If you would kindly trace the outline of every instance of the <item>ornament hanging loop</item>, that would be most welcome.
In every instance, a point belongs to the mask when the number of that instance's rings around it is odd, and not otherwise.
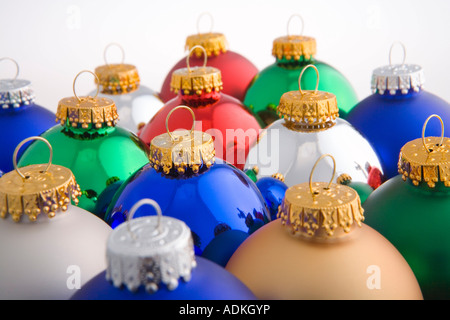
[[[75,89],[77,78],[83,73],[87,73],[85,72],[92,74],[96,79],[97,86],[97,90],[95,95],[93,98],[95,99],[98,95],[100,88],[99,84],[100,82],[99,78],[98,77],[94,72],[88,70],[84,70],[80,72],[79,72],[75,78],[73,82],[73,91],[74,95],[80,103],[82,101],[81,98],[78,97],[76,93],[76,89]]]
[[[131,230],[130,223],[131,225],[130,220],[132,220],[137,210],[143,205],[147,204],[153,206],[157,213],[158,217],[157,225],[156,229],[160,235],[162,232],[161,221],[162,215],[162,211],[159,205],[156,201],[151,199],[146,198],[140,200],[136,203],[133,206],[130,210],[130,211],[127,218],[127,228],[130,234],[134,240],[138,240],[136,234]]]
[[[301,23],[301,30],[299,35],[301,36],[303,35],[304,25],[304,21],[301,15],[297,14],[292,14],[288,20],[287,25],[287,36],[289,37],[291,36],[289,31],[291,22],[294,17],[296,17],[300,19]]]
[[[405,64],[406,56],[406,49],[405,45],[401,42],[400,41],[396,41],[391,45],[389,53],[389,63],[392,67],[392,54],[393,48],[396,44],[400,44],[402,46],[403,52],[403,60],[401,65],[403,66]]]
[[[427,152],[428,153],[432,152],[431,151],[426,144],[425,139],[425,132],[427,125],[428,121],[433,117],[438,118],[441,124],[441,138],[440,142],[438,146],[442,146],[444,138],[444,125],[443,121],[441,117],[435,114],[433,114],[427,118],[423,126],[422,133],[422,142],[424,147]]]
[[[311,171],[309,181],[309,186],[311,194],[314,196],[318,192],[313,191],[312,182],[312,177],[316,167],[321,160],[326,157],[330,157],[333,161],[333,173],[329,183],[327,187],[325,188],[328,190],[330,188],[331,184],[334,179],[336,172],[336,162],[334,158],[331,154],[324,154],[316,161]]]
[[[4,58],[0,58],[0,62],[4,60],[8,60],[13,62],[15,64],[16,68],[16,73],[14,79],[13,77],[13,82],[16,81],[17,78],[19,74],[19,67],[18,63],[14,59],[7,57],[2,57]]]
[[[52,147],[48,140],[39,136],[33,136],[23,140],[23,141],[19,143],[15,149],[13,155],[13,162],[14,168],[19,175],[24,179],[25,179],[29,178],[23,174],[19,169],[17,165],[17,156],[20,149],[23,145],[29,141],[34,140],[39,140],[45,142],[49,148],[50,153],[48,165],[47,166],[43,173],[46,173],[50,167],[52,163],[53,151]]]
[[[106,65],[110,66],[110,65],[107,61],[107,51],[111,46],[115,46],[119,48],[121,51],[122,55],[122,59],[121,64],[123,64],[125,59],[125,52],[123,48],[120,44],[116,43],[111,43],[107,45],[104,50],[104,61]]]
[[[190,66],[189,59],[194,51],[194,50],[198,48],[202,50],[204,54],[203,55],[204,57],[203,68],[205,68],[207,63],[207,53],[204,47],[199,45],[196,45],[192,47],[188,55],[187,56],[186,60],[187,68],[190,74],[192,72]]]
[[[203,16],[207,15],[211,18],[210,19],[211,24],[209,33],[211,33],[213,29],[214,24],[214,20],[212,14],[208,12],[204,12],[200,14],[197,20],[197,30],[198,34],[201,34],[200,29],[200,21]]]
[[[305,67],[304,68],[300,74],[298,82],[299,86],[299,90],[302,96],[303,94],[303,92],[301,86],[301,81],[303,74],[305,71],[307,69],[311,67],[311,68],[315,69],[317,77],[316,85],[315,89],[314,94],[317,94],[318,90],[319,82],[319,73],[318,69],[314,65],[310,64]]]
[[[172,141],[175,141],[176,139],[172,134],[169,129],[168,124],[169,119],[173,112],[179,109],[186,109],[191,113],[193,120],[193,124],[189,134],[192,136],[194,130],[195,124],[195,115],[191,108],[188,107],[183,105],[180,105],[170,111],[166,118],[166,129]]]

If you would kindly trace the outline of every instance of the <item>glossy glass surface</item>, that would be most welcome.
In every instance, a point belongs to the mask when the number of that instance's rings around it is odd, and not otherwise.
[[[271,216],[271,220],[277,219],[278,209],[282,202],[284,198],[285,193],[288,188],[285,183],[277,179],[270,177],[264,177],[259,179],[256,183],[256,185],[264,198],[268,207]]]
[[[280,117],[276,114],[276,109],[283,94],[289,91],[295,91],[299,90],[299,75],[307,64],[314,64],[318,70],[320,79],[318,90],[332,93],[336,95],[338,105],[340,112],[340,117],[345,119],[346,115],[354,106],[358,101],[356,93],[350,83],[341,73],[331,66],[325,63],[316,60],[289,67],[284,66],[279,59],[275,63],[267,67],[260,72],[254,80],[245,95],[244,104],[251,109],[263,128],[264,128]],[[304,73],[301,80],[301,86],[302,90],[314,90],[316,85],[317,78],[315,70],[308,68]]]
[[[149,198],[154,200],[159,204],[164,215],[176,218],[185,222],[192,231],[196,252],[199,256],[207,245],[213,240],[215,236],[227,230],[239,230],[249,234],[268,220],[269,215],[263,198],[255,185],[244,173],[219,159],[216,159],[216,163],[208,169],[201,173],[179,178],[162,174],[153,169],[150,165],[146,165],[125,181],[116,194],[105,216],[105,221],[114,228],[126,219],[128,212],[135,203],[143,198]],[[139,217],[139,211],[136,211],[135,217]]]
[[[214,56],[208,57],[207,66],[216,68],[221,71],[223,86],[223,92],[241,101],[243,101],[245,93],[249,86],[252,80],[258,72],[256,66],[246,58],[235,52],[228,50],[227,52]],[[160,97],[165,103],[177,96],[169,89],[173,71],[187,67],[186,62],[186,56],[176,63],[174,67],[168,73],[164,81],[160,93]],[[203,66],[204,62],[204,57],[191,56],[189,61],[190,67],[199,66]]]
[[[336,160],[336,172],[335,179],[345,173],[351,176],[353,182],[368,183],[370,168],[380,168],[380,163],[376,154],[367,140],[344,119],[337,118],[334,126],[326,130],[314,132],[302,132],[291,130],[285,127],[285,119],[279,119],[261,132],[258,144],[251,149],[247,158],[245,168],[250,169],[258,165],[259,171],[256,178],[266,177],[276,173],[281,173],[285,179],[285,184],[289,187],[308,181],[315,162],[324,154],[331,154]],[[318,163],[313,175],[312,181],[329,182],[333,173],[333,160],[327,157]]]
[[[209,104],[202,106],[196,106],[202,98],[191,100],[179,94],[176,98],[169,101],[164,106],[139,133],[139,137],[148,145],[155,136],[168,132],[165,125],[167,116],[171,110],[181,105],[185,105],[191,108],[195,115],[195,130],[206,132],[213,136],[215,144],[216,157],[223,159],[242,170],[250,146],[255,143],[260,130],[260,127],[257,121],[244,105],[236,99],[223,93],[218,93],[218,100]],[[180,109],[170,115],[169,122],[169,130],[173,131],[177,129],[191,129],[192,125],[192,117],[188,110]]]
[[[136,136],[128,130],[118,127],[89,131],[64,127],[58,124],[40,135],[49,141],[53,149],[53,159],[52,163],[64,166],[72,170],[83,194],[79,199],[79,207],[94,213],[98,196],[106,189],[108,180],[115,177],[121,180],[125,180],[137,170],[149,162],[148,157],[148,147]],[[24,152],[18,163],[19,167],[39,163],[47,163],[49,158],[49,151],[47,145],[39,141],[34,141]]]
[[[142,123],[147,123],[159,110],[164,104],[158,96],[158,93],[147,87],[141,85],[137,90],[127,94],[116,95],[98,94],[98,97],[105,97],[111,99],[115,102],[120,121],[120,126],[135,133],[138,131],[138,125]],[[90,93],[91,96],[95,95],[96,91]]]
[[[168,290],[166,286],[162,285],[156,293],[152,294],[147,293],[142,287],[134,293],[125,288],[120,289],[113,286],[114,285],[106,280],[106,272],[102,272],[93,278],[72,296],[71,300],[256,300],[256,298],[250,290],[239,280],[234,276],[223,268],[208,260],[200,257],[196,257],[197,267],[193,269],[191,281],[185,282],[180,279],[178,287],[172,291]]]
[[[54,126],[56,117],[54,113],[38,105],[33,104],[28,106],[23,106],[17,109],[9,109],[5,110],[0,108],[0,170],[6,173],[13,170],[13,154],[15,149],[23,140],[32,136],[38,136],[45,131]],[[18,157],[22,154],[28,144],[19,150]]]
[[[401,148],[408,142],[422,137],[422,129],[425,122],[428,117],[433,114],[439,115],[446,126],[450,126],[450,106],[448,102],[436,96],[425,91],[417,93],[410,93],[406,95],[399,94],[394,96],[374,94],[359,102],[346,118],[353,126],[363,134],[372,145],[379,157],[385,174],[388,179],[398,175],[398,170],[397,165]],[[426,132],[426,136],[441,136],[441,127],[437,120],[428,122]]]
[[[437,184],[435,189],[430,189],[426,184],[422,184],[417,187],[413,186],[409,181],[403,181],[401,176],[397,175],[382,185],[369,196],[363,206],[365,210],[365,222],[381,233],[397,248],[407,261],[415,274],[420,285],[425,299],[450,299],[450,234],[448,230],[450,223],[450,188]]]

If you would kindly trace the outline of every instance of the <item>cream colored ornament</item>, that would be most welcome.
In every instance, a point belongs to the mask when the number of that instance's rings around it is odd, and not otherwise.
[[[0,180],[0,243],[0,300],[64,300],[69,298],[91,278],[106,268],[105,252],[107,239],[112,230],[106,223],[94,215],[72,204],[77,203],[80,189],[71,171],[64,167],[51,164],[52,150],[48,141],[40,137],[32,137],[22,141],[16,148],[13,159],[15,170],[3,175]],[[50,149],[50,160],[48,164],[31,165],[18,169],[16,161],[17,153],[20,147],[31,139],[37,139],[46,142]]]
[[[391,243],[375,230],[363,223],[364,217],[359,196],[354,190],[346,186],[332,183],[312,183],[312,173],[319,160],[330,155],[324,154],[315,164],[311,172],[309,184],[303,183],[289,188],[279,209],[279,218],[262,227],[250,236],[235,252],[225,268],[239,278],[259,299],[312,300],[423,300],[422,294],[416,278],[404,258]]]

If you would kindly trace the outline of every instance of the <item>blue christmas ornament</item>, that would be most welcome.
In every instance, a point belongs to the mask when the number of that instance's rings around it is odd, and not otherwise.
[[[208,260],[194,255],[192,232],[183,221],[162,215],[161,209],[155,201],[150,199],[141,199],[132,207],[127,221],[114,229],[107,242],[107,269],[93,278],[72,296],[72,300],[256,300],[255,296],[240,280],[220,266]],[[155,210],[140,210],[146,214],[156,210],[158,216],[148,216],[132,219],[135,212],[144,204],[151,204]]]
[[[284,198],[285,193],[288,187],[284,182],[284,177],[280,174],[275,174],[271,177],[263,177],[259,179],[256,183],[257,186],[262,195],[265,200],[270,212],[271,220],[277,219],[278,209],[282,202]]]
[[[216,236],[225,230],[239,230],[248,235],[270,220],[270,216],[264,200],[256,185],[240,170],[220,159],[215,159],[214,142],[210,134],[191,129],[168,132],[154,138],[151,143],[150,148],[149,164],[145,165],[124,182],[117,192],[106,213],[105,220],[112,228],[125,221],[131,207],[141,198],[151,198],[158,202],[165,214],[183,221],[191,228],[197,255],[201,255],[203,251]],[[181,105],[171,111],[181,108],[189,108]],[[224,245],[234,246],[232,242]]]
[[[423,90],[424,74],[422,69],[419,65],[405,64],[405,58],[402,64],[393,64],[375,69],[372,76],[372,94],[357,104],[348,115],[347,120],[366,137],[378,154],[386,179],[392,178],[398,174],[398,154],[403,145],[421,135],[422,125],[430,114],[440,114],[444,122],[450,123],[450,106],[448,102],[428,92]],[[439,128],[430,128],[428,135],[440,135]]]
[[[9,58],[2,58],[0,61],[8,59],[16,63],[17,71],[14,79],[0,79],[0,144],[1,148],[0,157],[0,169],[4,172],[9,172],[14,169],[12,163],[13,153],[17,145],[25,139],[31,136],[37,136],[44,132],[55,124],[55,114],[41,106],[35,104],[35,96],[30,81],[26,80],[18,79],[19,69],[17,62]],[[18,153],[19,158],[25,148]]]

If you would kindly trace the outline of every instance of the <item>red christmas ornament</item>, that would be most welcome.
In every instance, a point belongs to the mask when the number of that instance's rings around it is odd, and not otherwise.
[[[258,70],[255,65],[246,58],[239,54],[227,49],[227,42],[225,36],[220,33],[198,33],[198,34],[187,36],[185,48],[190,51],[195,46],[200,46],[205,48],[208,60],[208,65],[222,71],[222,78],[225,85],[223,92],[241,101],[243,101],[246,92],[252,81],[257,74]],[[160,93],[160,97],[163,102],[167,102],[176,97],[176,93],[171,91],[171,81],[172,73],[176,70],[187,67],[186,60],[183,58],[170,70],[163,83]],[[202,66],[203,57],[203,50],[196,50],[191,62],[192,66]]]
[[[171,89],[177,93],[176,97],[165,104],[157,114],[138,132],[138,136],[148,145],[154,137],[166,132],[166,120],[170,112],[175,108],[181,105],[190,107],[195,115],[194,129],[208,133],[214,138],[216,154],[217,157],[226,161],[240,169],[243,169],[249,149],[256,141],[260,130],[260,126],[249,110],[237,99],[222,92],[222,79],[220,70],[212,67],[206,67],[206,55],[204,55],[204,63],[202,67],[190,67],[189,60],[190,54],[195,50],[206,50],[199,46],[195,46],[191,50],[186,60],[187,68],[178,69],[172,74]],[[192,129],[192,119],[186,110],[182,110],[171,117],[168,126],[171,130],[184,129]]]

